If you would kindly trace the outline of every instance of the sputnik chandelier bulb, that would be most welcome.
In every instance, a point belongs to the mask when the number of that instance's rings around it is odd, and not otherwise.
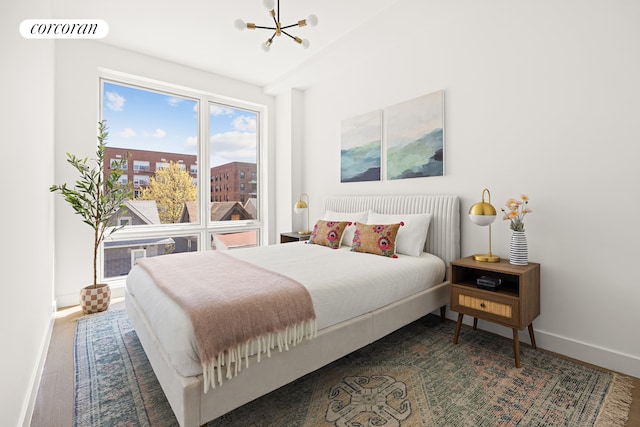
[[[266,40],[262,45],[263,50],[268,52],[276,36],[286,35],[304,48],[308,48],[310,44],[308,40],[297,37],[290,34],[284,30],[294,27],[303,27],[308,25],[315,26],[318,24],[318,19],[316,15],[310,15],[305,19],[300,20],[296,23],[289,25],[283,26],[280,20],[280,13],[279,0],[276,0],[277,6],[277,13],[274,7],[274,0],[263,0],[263,4],[268,10],[274,22],[274,27],[256,25],[255,23],[246,23],[241,19],[237,19],[235,22],[235,26],[238,30],[251,29],[249,30],[261,29],[265,29],[274,31],[273,35]]]

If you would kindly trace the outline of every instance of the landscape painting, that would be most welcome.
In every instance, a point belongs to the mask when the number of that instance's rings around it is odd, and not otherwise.
[[[439,91],[392,106],[384,110],[386,137],[387,179],[392,180],[410,178],[440,176],[444,174],[443,159],[444,137],[443,129],[444,123],[444,91]]]
[[[348,119],[342,120],[341,135],[341,182],[379,181],[381,177],[381,153],[382,119],[381,111],[378,110]]]

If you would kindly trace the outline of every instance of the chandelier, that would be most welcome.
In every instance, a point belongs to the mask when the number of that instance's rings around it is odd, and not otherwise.
[[[264,26],[260,26],[253,23],[246,23],[241,19],[237,19],[235,22],[235,26],[238,30],[251,29],[249,30],[262,29],[271,30],[275,32],[262,44],[262,48],[266,51],[269,51],[275,37],[284,34],[306,49],[310,44],[308,40],[289,34],[286,30],[293,27],[303,27],[307,25],[316,26],[318,22],[318,19],[316,15],[310,15],[305,19],[300,20],[296,23],[283,26],[280,20],[280,13],[279,0],[277,0],[277,13],[274,7],[274,0],[263,0],[263,4],[268,10],[274,22],[274,27]]]

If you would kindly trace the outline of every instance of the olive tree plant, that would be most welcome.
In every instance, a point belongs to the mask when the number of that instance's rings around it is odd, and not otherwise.
[[[123,167],[128,159],[123,159],[110,165],[109,173],[104,172],[105,152],[108,134],[105,120],[98,122],[98,145],[93,167],[90,166],[88,158],[79,158],[67,152],[67,162],[75,168],[79,175],[73,187],[66,184],[50,186],[50,191],[60,193],[77,214],[81,216],[83,222],[90,226],[94,232],[93,257],[93,287],[97,288],[97,266],[98,252],[101,242],[111,234],[125,225],[110,226],[109,219],[117,210],[124,207],[126,201],[132,198],[133,192],[129,183],[123,185],[120,180],[124,173]]]

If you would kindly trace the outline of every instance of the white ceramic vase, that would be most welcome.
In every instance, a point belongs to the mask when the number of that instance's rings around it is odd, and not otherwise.
[[[513,231],[510,242],[509,251],[509,258],[510,264],[517,265],[528,265],[528,248],[525,231]]]

